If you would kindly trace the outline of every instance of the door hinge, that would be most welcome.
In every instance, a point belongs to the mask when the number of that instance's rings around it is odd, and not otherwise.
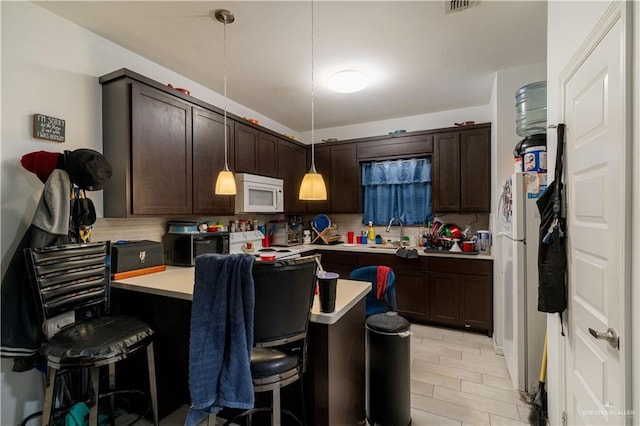
[[[561,425],[563,426],[567,426],[567,413],[566,411],[562,411],[561,418]]]

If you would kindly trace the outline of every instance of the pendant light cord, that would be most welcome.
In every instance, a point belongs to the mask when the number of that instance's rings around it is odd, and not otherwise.
[[[227,116],[227,70],[226,37],[226,24],[227,26],[226,19],[223,26],[224,27],[223,34],[223,71],[224,79],[223,77],[224,85],[224,140],[225,166],[224,170],[227,171],[229,170],[228,165],[228,139]]]
[[[311,171],[315,173],[315,154],[314,150],[315,138],[315,124],[314,101],[314,2],[315,1],[311,0],[311,133],[312,143],[311,141],[312,149],[312,160]]]

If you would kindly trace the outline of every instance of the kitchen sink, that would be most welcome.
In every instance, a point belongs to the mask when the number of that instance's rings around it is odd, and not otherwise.
[[[395,251],[399,248],[398,247],[387,245],[367,245],[362,247],[370,248],[378,250],[382,250]]]

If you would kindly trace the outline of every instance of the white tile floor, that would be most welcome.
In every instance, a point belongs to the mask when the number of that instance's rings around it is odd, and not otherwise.
[[[413,426],[438,425],[514,425],[528,424],[529,407],[512,388],[504,358],[495,354],[491,339],[485,335],[413,324],[411,328],[413,334],[411,344],[411,414]]]
[[[491,339],[485,335],[413,324],[411,328],[413,334],[411,338],[411,410],[412,426],[441,425],[526,425],[529,411],[529,407],[512,388],[504,358],[495,354]],[[184,407],[171,414],[161,422],[161,426],[183,426],[188,407]]]

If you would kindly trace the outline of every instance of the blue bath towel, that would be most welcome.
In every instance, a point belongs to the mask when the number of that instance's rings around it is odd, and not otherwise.
[[[215,414],[224,407],[246,409],[254,407],[254,396],[250,364],[253,341],[254,304],[255,298],[252,268],[255,256],[243,254],[230,255],[208,254],[197,256],[195,264],[195,279],[191,319],[189,362],[189,382],[191,398],[191,407],[185,423],[186,426],[196,425],[209,414]]]

